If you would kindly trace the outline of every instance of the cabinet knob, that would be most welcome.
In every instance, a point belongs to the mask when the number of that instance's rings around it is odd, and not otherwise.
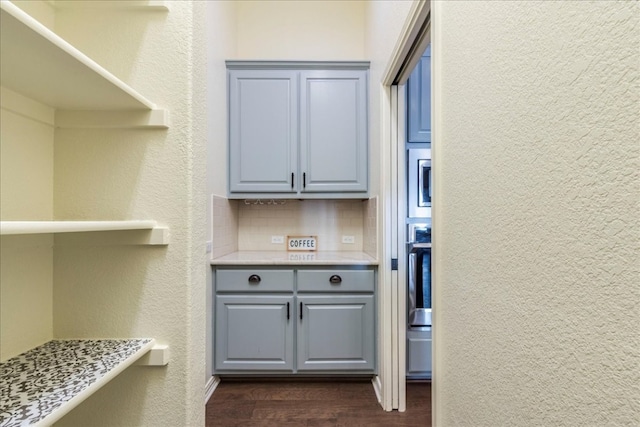
[[[248,279],[249,283],[256,284],[260,283],[261,281],[261,279],[259,275],[253,274],[251,275],[250,275]]]
[[[342,278],[338,275],[332,275],[329,280],[331,284],[339,284],[342,282]]]

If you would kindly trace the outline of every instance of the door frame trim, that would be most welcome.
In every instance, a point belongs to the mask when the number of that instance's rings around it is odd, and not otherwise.
[[[400,164],[400,151],[405,144],[401,133],[405,127],[402,121],[406,115],[404,109],[399,109],[398,103],[405,99],[403,86],[431,40],[432,14],[436,2],[432,0],[418,0],[413,3],[402,31],[391,56],[383,76],[381,87],[382,115],[381,119],[382,125],[381,145],[384,151],[381,164],[383,194],[390,203],[383,203],[383,231],[382,260],[389,260],[405,253],[404,246],[405,231],[404,226],[405,209],[399,206],[398,201],[405,199],[399,193],[405,186],[398,183],[399,173],[403,173],[405,167]],[[382,331],[383,348],[381,374],[383,381],[382,405],[385,410],[397,409],[402,412],[406,410],[406,292],[400,285],[406,284],[406,280],[400,280],[403,269],[399,259],[399,271],[383,268],[382,283],[388,283],[382,299],[390,303],[391,307],[382,307],[383,318],[391,321],[391,327],[385,327]],[[435,420],[435,393],[432,393],[432,413]],[[434,339],[434,373],[436,360],[435,353],[436,344]],[[435,137],[432,133],[432,145]],[[432,89],[432,106],[434,100]]]

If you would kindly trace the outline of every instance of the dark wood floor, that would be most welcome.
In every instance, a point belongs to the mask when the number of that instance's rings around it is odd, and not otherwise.
[[[337,382],[306,380],[302,381],[245,381],[223,380],[216,390],[206,406],[206,427],[230,427],[234,426],[253,427],[349,426],[385,427],[394,426],[418,426],[423,427],[431,425],[431,385],[428,381],[407,383],[407,410],[402,413],[397,411],[385,412],[378,403],[370,381],[347,381]]]

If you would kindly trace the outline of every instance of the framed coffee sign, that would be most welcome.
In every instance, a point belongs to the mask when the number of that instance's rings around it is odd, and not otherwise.
[[[317,251],[317,236],[287,236],[287,251]]]

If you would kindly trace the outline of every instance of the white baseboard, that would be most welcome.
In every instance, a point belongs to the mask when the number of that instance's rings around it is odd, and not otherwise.
[[[379,404],[384,408],[382,404],[382,389],[381,391],[382,385],[379,376],[377,376],[377,375],[373,377],[371,381]]]
[[[205,386],[205,404],[207,403],[213,394],[215,390],[220,383],[220,377],[213,375],[207,382]]]

